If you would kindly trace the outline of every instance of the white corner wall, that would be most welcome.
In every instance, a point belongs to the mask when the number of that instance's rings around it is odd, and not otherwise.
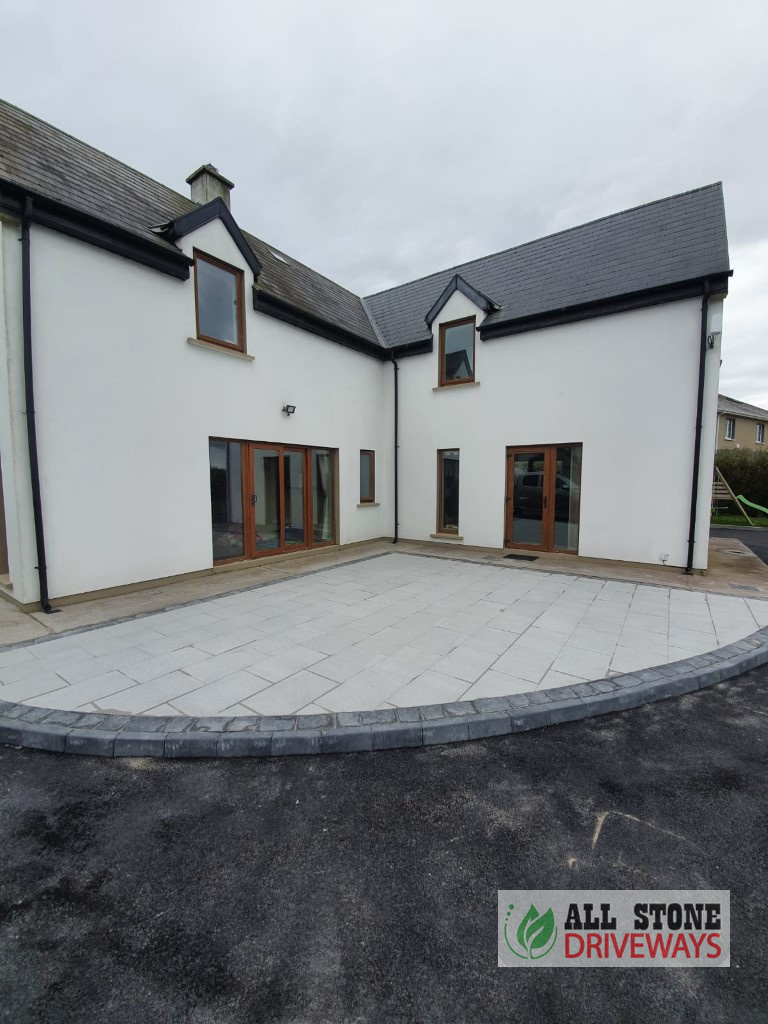
[[[10,581],[14,598],[23,603],[36,601],[39,597],[36,548],[34,535],[27,433],[23,357],[20,225],[14,221],[0,219],[0,396],[0,453]]]
[[[400,361],[400,536],[425,541],[436,529],[436,450],[443,448],[460,448],[460,531],[464,544],[502,548],[504,538],[505,458],[507,446],[579,443],[583,445],[579,555],[632,561],[686,565],[695,426],[700,326],[700,299],[687,300],[482,342],[476,341],[476,386],[455,386],[437,391],[439,323],[481,314],[461,293],[455,293],[433,326],[434,351]],[[696,565],[705,567],[708,506],[702,478]],[[705,436],[713,437],[718,373],[708,372]],[[719,356],[711,351],[708,366],[716,368]],[[703,446],[703,461],[708,458],[711,441]]]
[[[212,566],[208,436],[336,448],[339,452],[339,541],[345,543],[392,534],[393,407],[391,366],[253,311],[251,297],[252,276],[226,229],[216,220],[184,239],[184,249],[198,248],[244,269],[249,360],[187,343],[195,334],[194,279],[183,282],[40,227],[32,229],[32,268],[38,433],[51,597],[80,593],[203,569]],[[375,449],[378,507],[359,508],[359,449]],[[286,402],[297,406],[290,419],[280,411]]]

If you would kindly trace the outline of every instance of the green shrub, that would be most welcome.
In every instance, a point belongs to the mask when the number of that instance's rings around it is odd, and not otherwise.
[[[722,450],[717,452],[716,465],[735,494],[742,495],[749,500],[768,508],[768,451],[741,450]]]

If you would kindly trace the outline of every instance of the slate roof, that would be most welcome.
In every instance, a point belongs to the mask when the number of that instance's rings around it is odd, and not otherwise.
[[[26,188],[34,193],[128,230],[164,248],[176,248],[150,229],[155,226],[175,219],[196,209],[197,204],[166,186],[7,102],[0,100],[0,179]],[[263,266],[258,285],[270,295],[357,335],[379,348],[380,344],[360,297],[290,257],[284,262],[272,254],[281,250],[250,234],[243,233]]]
[[[722,186],[717,183],[615,214],[487,256],[367,297],[367,301],[389,347],[425,336],[424,316],[455,274],[459,274],[474,288],[490,297],[500,308],[483,320],[483,326],[554,312],[590,302],[615,298],[663,285],[674,285],[712,274],[728,273],[729,263]]]
[[[717,183],[590,222],[363,298],[282,253],[256,236],[242,232],[263,267],[257,283],[263,293],[356,336],[379,350],[430,338],[424,317],[456,274],[499,306],[484,319],[484,326],[519,320],[661,286],[673,285],[729,271],[729,264],[722,187]],[[0,181],[4,181],[128,231],[166,251],[176,247],[150,229],[197,209],[191,200],[134,169],[0,99]]]
[[[761,421],[768,421],[768,410],[719,394],[718,397],[718,413],[733,416],[738,416]]]

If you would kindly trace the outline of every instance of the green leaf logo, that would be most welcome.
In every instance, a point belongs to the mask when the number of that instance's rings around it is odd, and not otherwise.
[[[557,937],[557,930],[553,913],[551,907],[541,915],[532,903],[530,907],[519,926],[516,935],[517,943],[522,952],[519,952],[510,944],[506,925],[504,931],[507,944],[513,953],[519,957],[526,959],[538,959],[549,953]]]

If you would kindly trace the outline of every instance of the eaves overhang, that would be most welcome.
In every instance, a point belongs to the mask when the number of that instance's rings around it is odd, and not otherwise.
[[[479,325],[480,338],[484,341],[609,315],[700,296],[705,282],[709,282],[711,298],[724,298],[728,291],[728,280],[734,271],[726,271],[703,276],[688,281],[653,288],[610,298],[521,317],[485,321]]]
[[[313,334],[382,361],[387,361],[391,358],[388,350],[356,334],[306,312],[291,304],[268,294],[254,284],[253,291],[253,306],[255,310]]]
[[[33,201],[28,217],[32,223],[74,238],[182,280],[189,279],[192,260],[181,251],[152,241],[124,228],[67,205],[57,202],[15,183],[0,179],[0,211],[20,219],[26,197]]]

